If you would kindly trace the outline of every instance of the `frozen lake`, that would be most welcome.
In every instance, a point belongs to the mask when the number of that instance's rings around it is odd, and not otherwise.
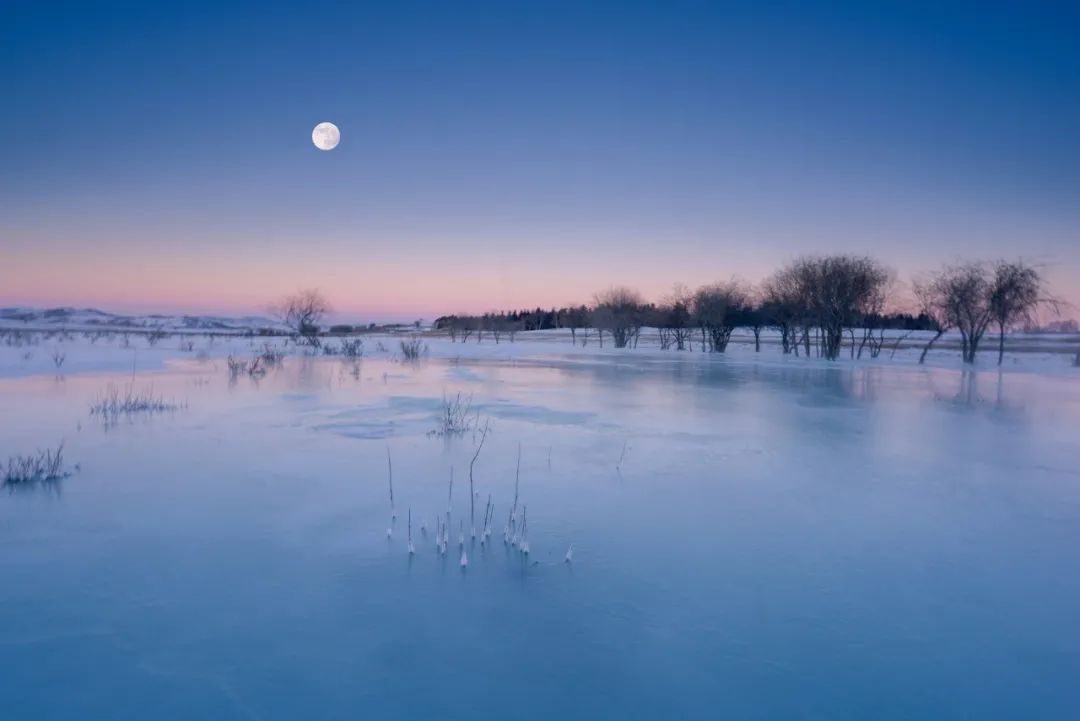
[[[1060,376],[788,361],[758,363],[691,355],[592,355],[581,352],[533,359],[401,362],[291,357],[262,379],[230,379],[221,360],[182,360],[136,375],[134,384],[186,404],[181,411],[102,422],[88,408],[109,386],[132,383],[131,370],[0,379],[0,456],[65,442],[66,457],[81,469],[56,488],[0,496],[0,718],[16,720],[363,719],[1076,719],[1080,695],[1080,378]],[[458,523],[469,524],[468,466],[477,439],[432,437],[445,393],[467,395],[492,428],[474,468],[478,520],[491,493],[496,533],[488,546],[466,540],[470,566],[462,572],[457,549]],[[527,507],[530,556],[503,545],[521,446],[520,502]],[[437,556],[431,526],[447,512],[450,466],[454,466],[450,553]],[[390,540],[386,448],[392,455],[397,517]],[[406,553],[406,510],[411,508],[416,556]]]

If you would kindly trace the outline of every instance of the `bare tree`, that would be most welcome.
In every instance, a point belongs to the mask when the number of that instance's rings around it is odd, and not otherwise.
[[[640,294],[635,290],[624,287],[614,287],[596,294],[595,299],[596,307],[593,314],[593,323],[598,331],[609,330],[616,348],[623,348],[636,338],[642,324],[642,309],[644,304]]]
[[[740,327],[748,328],[754,336],[755,352],[760,352],[761,342],[760,338],[761,332],[768,324],[768,317],[763,306],[760,293],[752,288],[748,288],[745,302],[736,315],[735,324]]]
[[[872,300],[887,287],[891,274],[875,260],[866,256],[834,255],[819,257],[804,257],[793,262],[785,271],[793,281],[798,302],[808,313],[803,330],[803,341],[809,354],[809,331],[811,326],[818,328],[820,341],[819,353],[832,361],[839,357],[845,330],[857,326]]]
[[[684,350],[692,334],[694,320],[691,313],[691,309],[693,302],[693,296],[683,284],[679,283],[673,287],[672,292],[664,301],[658,312],[658,316],[664,326],[670,330],[671,339],[674,343],[677,350]]]
[[[713,352],[724,352],[738,320],[739,313],[749,304],[749,292],[737,279],[701,287],[694,293],[692,301],[693,316],[702,331],[703,347],[706,343]]]
[[[940,329],[955,328],[961,333],[962,359],[964,363],[973,363],[980,343],[993,317],[990,301],[992,282],[985,264],[968,262],[944,267],[917,287],[917,292],[921,295],[925,311],[938,321]]]
[[[864,349],[868,348],[872,358],[878,358],[885,341],[885,337],[883,325],[885,312],[890,297],[893,293],[895,278],[891,271],[886,271],[884,279],[879,283],[872,286],[862,299],[857,308],[858,322],[862,329],[862,337],[858,347],[857,357],[861,359]],[[856,358],[854,333],[852,328],[852,356]],[[873,334],[878,330],[878,336]]]
[[[462,343],[466,342],[473,331],[475,325],[472,318],[467,316],[457,318],[457,327],[460,332],[462,340]]]
[[[577,329],[588,327],[589,313],[587,306],[581,306],[573,306],[565,309],[558,314],[558,323],[560,327],[571,329],[572,344],[576,344],[576,333]]]
[[[769,324],[781,334],[782,353],[788,354],[797,348],[796,341],[796,329],[799,319],[805,315],[805,310],[800,303],[796,279],[790,268],[785,268],[778,271],[763,284],[761,295],[762,299],[761,304],[762,314]]]
[[[271,308],[271,312],[302,341],[315,348],[320,346],[319,338],[320,324],[323,318],[330,310],[330,305],[320,291],[316,289],[309,289],[300,291],[284,298],[281,302]]]
[[[998,365],[1002,365],[1006,330],[1021,323],[1032,323],[1035,319],[1035,312],[1041,303],[1055,303],[1052,299],[1043,297],[1043,279],[1037,270],[1024,264],[1023,261],[1009,262],[1001,260],[994,265],[994,277],[990,287],[988,303],[991,317],[997,326],[999,334]]]

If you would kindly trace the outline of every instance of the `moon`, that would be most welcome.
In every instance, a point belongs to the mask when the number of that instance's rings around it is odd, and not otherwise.
[[[325,151],[329,151],[335,148],[340,142],[340,132],[337,126],[329,122],[322,122],[315,126],[312,132],[312,141],[315,146],[321,150]]]

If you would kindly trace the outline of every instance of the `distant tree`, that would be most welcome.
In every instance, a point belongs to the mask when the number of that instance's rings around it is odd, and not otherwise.
[[[318,289],[309,289],[287,296],[270,309],[286,327],[290,329],[299,340],[313,347],[319,347],[319,333],[321,320],[330,310],[330,305]]]
[[[854,328],[850,329],[852,345],[852,356],[861,358],[864,350],[868,349],[872,358],[878,357],[885,341],[886,309],[896,279],[891,271],[885,270],[883,278],[877,278],[862,296],[856,307],[856,324],[862,328],[862,335],[856,355],[855,346]]]
[[[692,296],[692,310],[693,318],[701,329],[703,346],[707,345],[713,352],[724,352],[741,313],[748,304],[749,292],[738,280],[730,280],[701,287]]]
[[[974,363],[978,347],[993,317],[990,301],[992,282],[985,263],[966,262],[945,267],[917,285],[917,291],[925,311],[937,319],[939,331],[936,337],[927,344],[920,362],[925,358],[926,352],[936,339],[947,329],[955,327],[961,333],[962,359],[964,363]]]
[[[875,260],[867,256],[833,255],[819,257],[811,256],[798,259],[785,269],[794,286],[797,302],[806,312],[803,330],[803,340],[809,354],[809,331],[812,326],[817,329],[820,341],[819,353],[832,361],[839,357],[845,330],[856,327],[864,317],[866,309],[889,282],[891,274]]]
[[[737,325],[743,327],[748,328],[754,336],[755,352],[760,352],[760,335],[762,331],[768,324],[768,318],[764,309],[761,303],[751,298],[738,315],[737,321]]]
[[[635,339],[643,321],[642,311],[644,304],[640,295],[637,291],[624,287],[613,287],[596,294],[595,299],[596,306],[593,315],[593,324],[598,331],[609,330],[616,348],[624,348]]]
[[[1044,297],[1044,282],[1038,271],[1020,261],[1012,262],[998,261],[993,268],[993,279],[990,285],[988,303],[991,316],[999,331],[998,365],[1002,365],[1006,330],[1022,323],[1032,323],[1035,318],[1035,312],[1040,304],[1047,303],[1054,304],[1053,300]]]
[[[558,326],[571,329],[572,343],[576,345],[576,330],[588,327],[589,320],[589,309],[583,305],[561,309],[558,313]]]
[[[503,321],[504,325],[504,329],[508,335],[511,343],[515,343],[515,336],[518,331],[521,330],[522,324],[520,319],[516,319],[509,316],[505,316]]]
[[[924,346],[920,355],[919,364],[923,364],[928,353],[936,342],[949,330],[953,327],[951,314],[946,311],[945,288],[940,275],[936,275],[926,279],[916,280],[913,284],[913,290],[920,307],[920,313],[931,320],[935,334]]]
[[[687,287],[679,283],[674,286],[670,295],[666,297],[654,314],[658,328],[665,328],[677,350],[685,350],[688,341],[693,331],[694,322],[691,312],[693,298]]]
[[[790,268],[783,268],[775,273],[763,284],[761,294],[761,312],[767,323],[781,334],[782,353],[789,354],[796,348],[796,330],[799,320],[806,312],[800,301],[796,279]]]
[[[606,306],[597,306],[589,310],[588,325],[596,330],[599,347],[603,348],[604,331],[611,329],[615,322],[610,308]],[[587,342],[587,333],[583,339],[583,348]]]

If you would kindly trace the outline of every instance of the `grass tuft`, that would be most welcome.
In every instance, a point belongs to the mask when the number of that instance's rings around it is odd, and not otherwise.
[[[114,385],[110,384],[100,398],[91,404],[90,411],[92,416],[101,417],[108,423],[115,423],[120,417],[140,413],[154,413],[171,412],[181,409],[184,405],[171,401],[166,401],[162,396],[154,394],[152,387],[141,390],[135,390],[131,384],[125,386],[123,390]]]
[[[50,449],[40,450],[32,455],[26,456],[18,455],[9,457],[6,468],[3,468],[3,479],[0,486],[12,491],[31,487],[38,484],[55,482],[67,477],[71,474],[65,470],[63,458],[63,443],[61,442],[55,450]]]

